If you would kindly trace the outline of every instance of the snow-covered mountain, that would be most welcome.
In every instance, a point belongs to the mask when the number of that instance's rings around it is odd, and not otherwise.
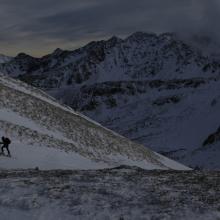
[[[12,57],[6,56],[2,54],[0,54],[0,64],[8,62],[12,59]]]
[[[220,74],[220,61],[217,56],[211,55],[198,46],[184,41],[174,34],[167,33],[160,35],[138,32],[124,39],[113,37],[106,41],[92,42],[82,48],[72,51],[66,51],[59,49],[48,55],[41,58],[35,58],[25,54],[20,54],[10,61],[0,65],[0,70],[5,73],[42,89],[62,102],[85,114],[105,126],[131,139],[184,163],[188,165],[210,168],[220,168],[219,158],[220,154],[218,132],[220,124],[218,117],[220,106],[220,96],[219,92],[220,84],[219,78]],[[214,141],[203,144],[210,136],[214,137]]]
[[[4,135],[9,136],[12,140],[11,150],[12,152],[12,159],[0,155],[0,168],[33,168],[37,166],[43,169],[56,169],[54,168],[70,169],[74,168],[79,169],[93,169],[117,166],[123,164],[139,166],[146,169],[188,169],[188,168],[151,151],[143,146],[132,142],[125,138],[105,128],[95,122],[65,106],[58,104],[55,100],[44,93],[28,85],[16,80],[0,75],[0,135]]]

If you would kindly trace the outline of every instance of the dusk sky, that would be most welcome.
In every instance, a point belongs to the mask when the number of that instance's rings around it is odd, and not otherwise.
[[[0,25],[1,29],[0,36],[0,53],[13,56],[20,52],[24,52],[36,56],[40,56],[49,53],[58,47],[65,49],[73,49],[81,46],[93,40],[105,39],[114,35],[124,37],[136,31],[153,32],[159,33],[164,32],[172,32],[189,33],[196,32],[209,34],[218,38],[219,36],[219,30],[218,23],[220,11],[220,0],[61,0],[0,0]]]

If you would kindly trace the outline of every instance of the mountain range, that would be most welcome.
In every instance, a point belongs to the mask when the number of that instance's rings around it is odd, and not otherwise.
[[[124,39],[113,37],[108,40],[91,42],[83,47],[75,50],[65,50],[57,49],[49,55],[38,58],[22,53],[0,64],[0,71],[9,76],[18,79],[43,90],[48,94],[58,99],[60,103],[70,106],[76,111],[81,112],[106,127],[132,140],[192,167],[197,166],[210,169],[220,169],[220,163],[219,159],[220,153],[219,143],[220,137],[219,125],[220,97],[219,89],[220,85],[220,57],[209,53],[204,48],[189,42],[172,33],[159,34],[138,32]]]

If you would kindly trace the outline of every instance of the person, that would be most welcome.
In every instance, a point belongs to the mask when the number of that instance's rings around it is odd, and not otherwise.
[[[4,154],[4,149],[5,147],[8,153],[9,158],[11,155],[9,150],[9,146],[11,142],[9,138],[3,136],[2,138],[2,142],[0,144],[4,144],[3,145],[1,148],[2,154]]]

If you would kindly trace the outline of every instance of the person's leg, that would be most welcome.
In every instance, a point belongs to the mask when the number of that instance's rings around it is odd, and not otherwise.
[[[4,154],[4,144],[1,148],[1,153]]]
[[[8,145],[6,147],[8,154],[8,156],[11,156]]]

